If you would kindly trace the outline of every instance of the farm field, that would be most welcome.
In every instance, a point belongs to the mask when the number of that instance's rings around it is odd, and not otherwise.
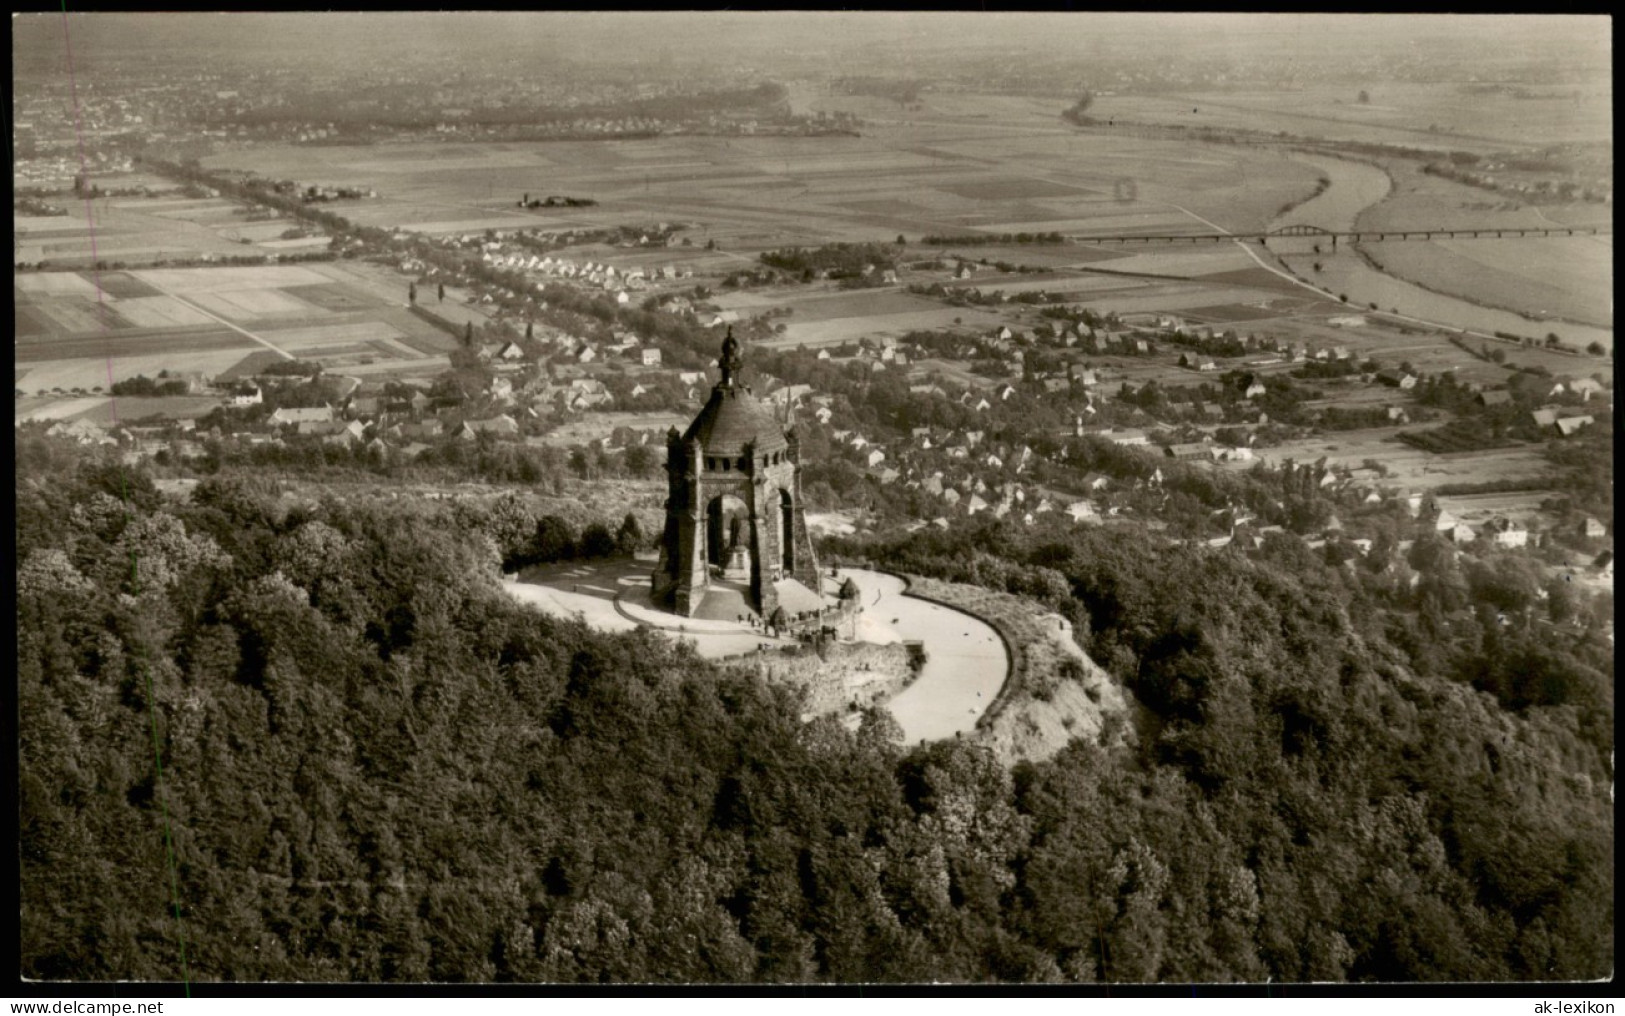
[[[941,305],[935,301],[910,294],[893,288],[843,291],[837,289],[778,289],[718,297],[714,302],[725,308],[740,307],[784,306],[793,309],[793,317],[785,319],[788,324],[863,316],[876,317],[938,309]]]
[[[155,375],[159,370],[196,371],[212,376],[225,373],[256,352],[318,360],[332,367],[360,368],[381,362],[421,375],[441,370],[455,341],[442,330],[410,313],[404,306],[404,281],[372,266],[323,264],[141,270],[101,273],[19,273],[14,286],[17,386],[28,392],[93,388],[140,374]]]
[[[875,317],[863,315],[829,318],[817,321],[788,321],[786,332],[781,336],[762,340],[762,345],[772,348],[791,348],[804,345],[811,348],[854,342],[862,338],[885,335],[900,336],[912,330],[933,330],[958,327],[979,328],[993,328],[1003,320],[999,315],[974,309],[939,306],[937,308]]]
[[[376,187],[382,198],[340,206],[341,213],[369,224],[449,233],[507,226],[559,227],[681,220],[743,249],[828,240],[873,240],[909,234],[1049,229],[1052,222],[1108,230],[1126,223],[1189,226],[1190,218],[1165,202],[1231,218],[1230,229],[1261,221],[1283,202],[1313,190],[1314,170],[1268,154],[1222,146],[1194,146],[1129,138],[1090,140],[1089,159],[1080,161],[1073,132],[930,123],[896,128],[865,138],[681,137],[631,141],[327,147],[278,146],[211,155],[204,165]],[[520,212],[513,206],[524,192],[589,197],[601,202],[593,208]],[[1119,183],[1134,180],[1139,201],[1118,201]]]
[[[85,419],[105,427],[161,416],[171,419],[194,419],[205,415],[220,405],[220,400],[214,397],[180,396],[145,398],[97,396],[86,398],[67,399],[30,397],[16,400],[13,422],[38,421],[73,421]]]
[[[1578,99],[1563,97],[1521,99],[1499,94],[1467,94],[1458,85],[1385,82],[1369,88],[1370,103],[1358,104],[1357,88],[1314,87],[1291,91],[1229,92],[1219,95],[1117,96],[1099,98],[1090,115],[1162,124],[1270,131],[1286,130],[1307,136],[1486,152],[1530,145],[1589,142],[1611,135],[1611,97],[1605,89],[1583,90]]]
[[[71,391],[76,388],[88,391],[140,375],[155,377],[160,370],[201,372],[206,376],[216,376],[228,371],[262,347],[253,346],[219,347],[211,349],[174,349],[171,343],[152,348],[109,340],[99,349],[88,342],[53,353],[53,358],[23,361],[19,356],[17,367],[24,374],[13,383],[16,388],[32,394],[43,394],[54,390]]]
[[[1502,480],[1541,479],[1550,471],[1540,446],[1523,445],[1492,450],[1441,454],[1427,453],[1394,440],[1395,435],[1412,427],[1398,427],[1322,435],[1260,449],[1254,452],[1256,459],[1279,466],[1286,458],[1299,462],[1314,462],[1324,456],[1329,464],[1359,467],[1368,459],[1380,462],[1389,472],[1382,485],[1426,490],[1445,484],[1478,483]],[[1240,463],[1227,468],[1247,468],[1250,464]]]
[[[1242,271],[1256,268],[1256,263],[1233,243],[1225,242],[1208,247],[1182,250],[1166,249],[1151,251],[1133,247],[1124,248],[1128,253],[1109,262],[1083,265],[1084,270],[1099,269],[1112,273],[1126,272],[1185,277],[1205,276],[1223,272]]]
[[[19,244],[15,260],[32,264],[43,260],[55,265],[89,266],[96,261],[142,264],[206,256],[223,257],[276,250],[283,232],[299,224],[288,218],[249,223],[238,204],[219,198],[106,198],[89,203],[69,202],[67,217],[13,217]]]

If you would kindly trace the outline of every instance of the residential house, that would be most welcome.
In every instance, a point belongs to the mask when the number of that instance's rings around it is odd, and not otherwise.
[[[1486,407],[1498,407],[1512,404],[1512,394],[1504,389],[1480,392],[1475,401]]]
[[[473,420],[465,421],[457,436],[463,440],[474,440],[479,433],[489,433],[498,437],[517,437],[519,433],[519,426],[513,418],[504,414],[491,419]]]
[[[109,437],[104,428],[87,417],[72,421],[59,421],[46,430],[48,436],[69,438],[81,444],[104,443],[116,443],[115,439]]]
[[[874,449],[869,452],[866,460],[869,467],[872,468],[876,467],[887,458],[881,449]]]
[[[1453,543],[1460,544],[1469,543],[1476,539],[1477,533],[1468,525],[1459,522],[1443,533]]]
[[[1591,378],[1579,378],[1569,382],[1570,391],[1580,395],[1583,400],[1589,400],[1592,395],[1601,393],[1605,390],[1602,384]]]
[[[301,437],[313,436],[338,439],[337,443],[346,444],[363,439],[366,427],[360,420],[354,420],[347,422],[335,420],[306,420],[295,425],[297,434]]]
[[[262,391],[257,385],[250,383],[244,383],[233,390],[230,399],[230,406],[240,408],[262,404]]]
[[[1082,481],[1083,489],[1092,492],[1106,491],[1110,484],[1110,477],[1098,471],[1093,471],[1086,474]]]
[[[1556,421],[1555,426],[1558,433],[1564,437],[1571,436],[1582,428],[1595,422],[1593,417],[1588,415],[1563,418]]]
[[[640,360],[642,365],[646,367],[657,367],[661,365],[662,361],[662,352],[659,348],[651,347],[644,347],[640,353]]]
[[[1087,519],[1098,517],[1098,512],[1093,502],[1088,500],[1080,500],[1069,504],[1065,510],[1076,522],[1081,522]],[[1042,502],[1039,507],[1040,511],[1046,510]]]
[[[269,421],[276,424],[292,424],[296,425],[308,422],[329,422],[333,420],[335,415],[332,407],[324,405],[319,407],[299,408],[281,408],[273,412]]]
[[[395,438],[416,442],[421,441],[429,441],[439,437],[442,433],[443,427],[442,422],[436,418],[430,418],[421,422],[399,424],[389,429],[388,435]]]
[[[1410,373],[1394,369],[1385,369],[1378,372],[1376,376],[1379,382],[1390,387],[1408,390],[1413,389],[1417,382],[1417,378]]]
[[[1170,445],[1165,448],[1165,454],[1169,457],[1178,460],[1196,460],[1213,458],[1212,445],[1202,442],[1190,442]]]
[[[1526,546],[1529,534],[1528,530],[1524,525],[1504,517],[1496,517],[1487,524],[1486,531],[1497,545],[1507,548],[1517,548]]]
[[[1598,519],[1588,516],[1583,522],[1581,528],[1582,534],[1588,538],[1601,538],[1607,536],[1607,527]]]
[[[381,396],[361,396],[350,399],[347,409],[350,416],[362,418],[376,418],[383,409],[384,402]]]

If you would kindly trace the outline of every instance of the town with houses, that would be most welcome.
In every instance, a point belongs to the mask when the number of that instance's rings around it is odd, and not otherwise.
[[[1336,16],[733,13],[68,15],[17,18],[12,98],[23,974],[44,991],[66,982],[401,983],[1474,983],[1606,977],[1611,959],[1614,602],[1611,62],[1565,18],[1523,18],[1492,38],[1482,19],[1406,16],[1351,48]]]

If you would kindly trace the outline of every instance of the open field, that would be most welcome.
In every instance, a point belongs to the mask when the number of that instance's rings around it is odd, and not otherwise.
[[[1256,459],[1276,465],[1289,458],[1297,462],[1314,462],[1324,456],[1329,464],[1358,467],[1368,459],[1380,462],[1389,472],[1382,485],[1428,490],[1444,484],[1479,483],[1500,480],[1537,479],[1547,476],[1550,469],[1540,446],[1522,445],[1500,449],[1439,455],[1422,451],[1395,440],[1393,436],[1412,427],[1398,427],[1322,435],[1255,450]],[[1228,468],[1246,469],[1250,465],[1243,463]]]
[[[1553,226],[1537,208],[1498,194],[1434,175],[1422,173],[1415,163],[1386,159],[1383,164],[1394,180],[1394,189],[1379,203],[1373,204],[1360,214],[1357,224],[1362,229],[1386,230],[1431,226],[1437,228],[1548,228]],[[1604,223],[1609,220],[1606,206],[1591,205],[1591,217],[1585,221]]]
[[[301,355],[324,346],[351,345],[377,340],[397,339],[401,333],[383,321],[367,320],[354,323],[271,329],[258,333],[276,346]]]
[[[108,343],[105,352],[98,356],[94,347],[72,347],[73,359],[19,360],[18,369],[26,370],[26,374],[15,382],[15,387],[30,393],[44,393],[58,388],[67,391],[77,388],[88,390],[141,375],[154,378],[161,370],[198,371],[209,377],[226,372],[260,347],[251,346],[244,341],[244,345],[211,349],[135,348]]]
[[[934,308],[875,317],[860,314],[848,317],[831,317],[815,321],[797,321],[790,318],[784,335],[762,341],[762,345],[775,348],[816,347],[854,342],[861,338],[883,335],[900,336],[908,331],[940,329],[957,327],[988,328],[997,326],[1003,319],[995,313],[969,308],[958,308],[938,305]]]
[[[328,147],[270,147],[212,155],[204,164],[375,186],[382,198],[337,206],[341,214],[368,223],[451,233],[520,225],[544,227],[685,221],[745,253],[793,242],[888,239],[900,232],[910,234],[1049,229],[1054,222],[1102,232],[1131,221],[1144,226],[1189,225],[1191,219],[1164,202],[1174,201],[1203,215],[1225,215],[1229,229],[1260,223],[1282,203],[1313,190],[1315,171],[1275,155],[1221,146],[1194,146],[1130,138],[1091,140],[1088,159],[1081,159],[1073,132],[932,123],[892,129],[873,137],[676,137],[630,141]],[[594,208],[521,212],[513,206],[523,192],[591,197],[601,203]],[[1116,199],[1123,180],[1134,180],[1139,201]]]
[[[361,366],[362,359],[389,370],[392,364],[407,376],[429,375],[445,367],[444,353],[456,344],[441,330],[410,313],[404,306],[404,279],[376,266],[320,265],[314,267],[284,266],[159,269],[104,273],[99,297],[96,273],[24,273],[15,277],[15,364],[26,372],[17,385],[27,391],[106,385],[110,366],[115,380],[160,370],[199,371],[211,376],[226,371],[256,350],[268,352],[251,335],[291,354],[337,367]],[[250,334],[222,325],[228,321]],[[384,294],[398,292],[394,302]]]
[[[30,263],[44,260],[56,265],[89,266],[96,261],[150,264],[162,259],[233,256],[279,249],[281,233],[298,224],[286,218],[249,224],[238,205],[224,199],[110,198],[89,202],[69,202],[67,217],[13,217],[19,244],[15,260]]]
[[[1356,254],[1342,249],[1337,254],[1278,254],[1274,260],[1333,294],[1347,294],[1351,309],[1366,310],[1370,305],[1427,322],[1449,322],[1452,327],[1492,335],[1497,332],[1540,338],[1550,331],[1569,344],[1581,349],[1594,341],[1611,350],[1613,343],[1613,329],[1555,320],[1532,320],[1514,312],[1479,305],[1463,298],[1436,292],[1371,267]],[[1319,261],[1322,271],[1315,272],[1312,265]],[[1524,241],[1508,240],[1499,242],[1519,243]]]
[[[18,364],[42,363],[48,361],[85,359],[102,360],[170,354],[176,359],[171,369],[190,370],[195,368],[189,365],[196,354],[235,349],[245,351],[255,347],[249,340],[232,331],[217,328],[161,333],[108,332],[67,337],[57,337],[45,342],[35,342],[15,347],[13,360]]]
[[[1478,302],[1515,310],[1525,310],[1610,327],[1613,323],[1613,257],[1610,237],[1566,237],[1562,238],[1482,239],[1455,239],[1423,243],[1403,242],[1361,244],[1362,249],[1384,266],[1384,270],[1426,286]]]
[[[72,421],[86,419],[105,427],[121,423],[162,416],[172,419],[188,419],[202,417],[220,405],[220,400],[214,397],[182,396],[139,398],[99,396],[73,399],[29,397],[16,400],[14,422],[19,423],[31,420]]]
[[[1606,89],[1583,89],[1578,99],[1556,96],[1561,89],[1534,89],[1550,97],[1523,99],[1497,94],[1466,94],[1458,85],[1382,82],[1369,87],[1370,103],[1357,103],[1358,89],[1327,86],[1275,91],[1227,92],[1219,95],[1101,96],[1090,111],[1092,116],[1198,127],[1277,131],[1333,139],[1377,142],[1418,147],[1491,152],[1517,147],[1571,142],[1586,143],[1612,136],[1611,97]]]

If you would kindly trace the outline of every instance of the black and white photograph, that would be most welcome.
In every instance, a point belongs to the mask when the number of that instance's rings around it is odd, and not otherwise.
[[[162,996],[287,990],[834,989],[1252,989],[1518,991],[1607,984],[1615,972],[1612,21],[1608,15],[1013,11],[80,11],[71,4],[12,15],[18,994],[68,998],[74,985]]]

